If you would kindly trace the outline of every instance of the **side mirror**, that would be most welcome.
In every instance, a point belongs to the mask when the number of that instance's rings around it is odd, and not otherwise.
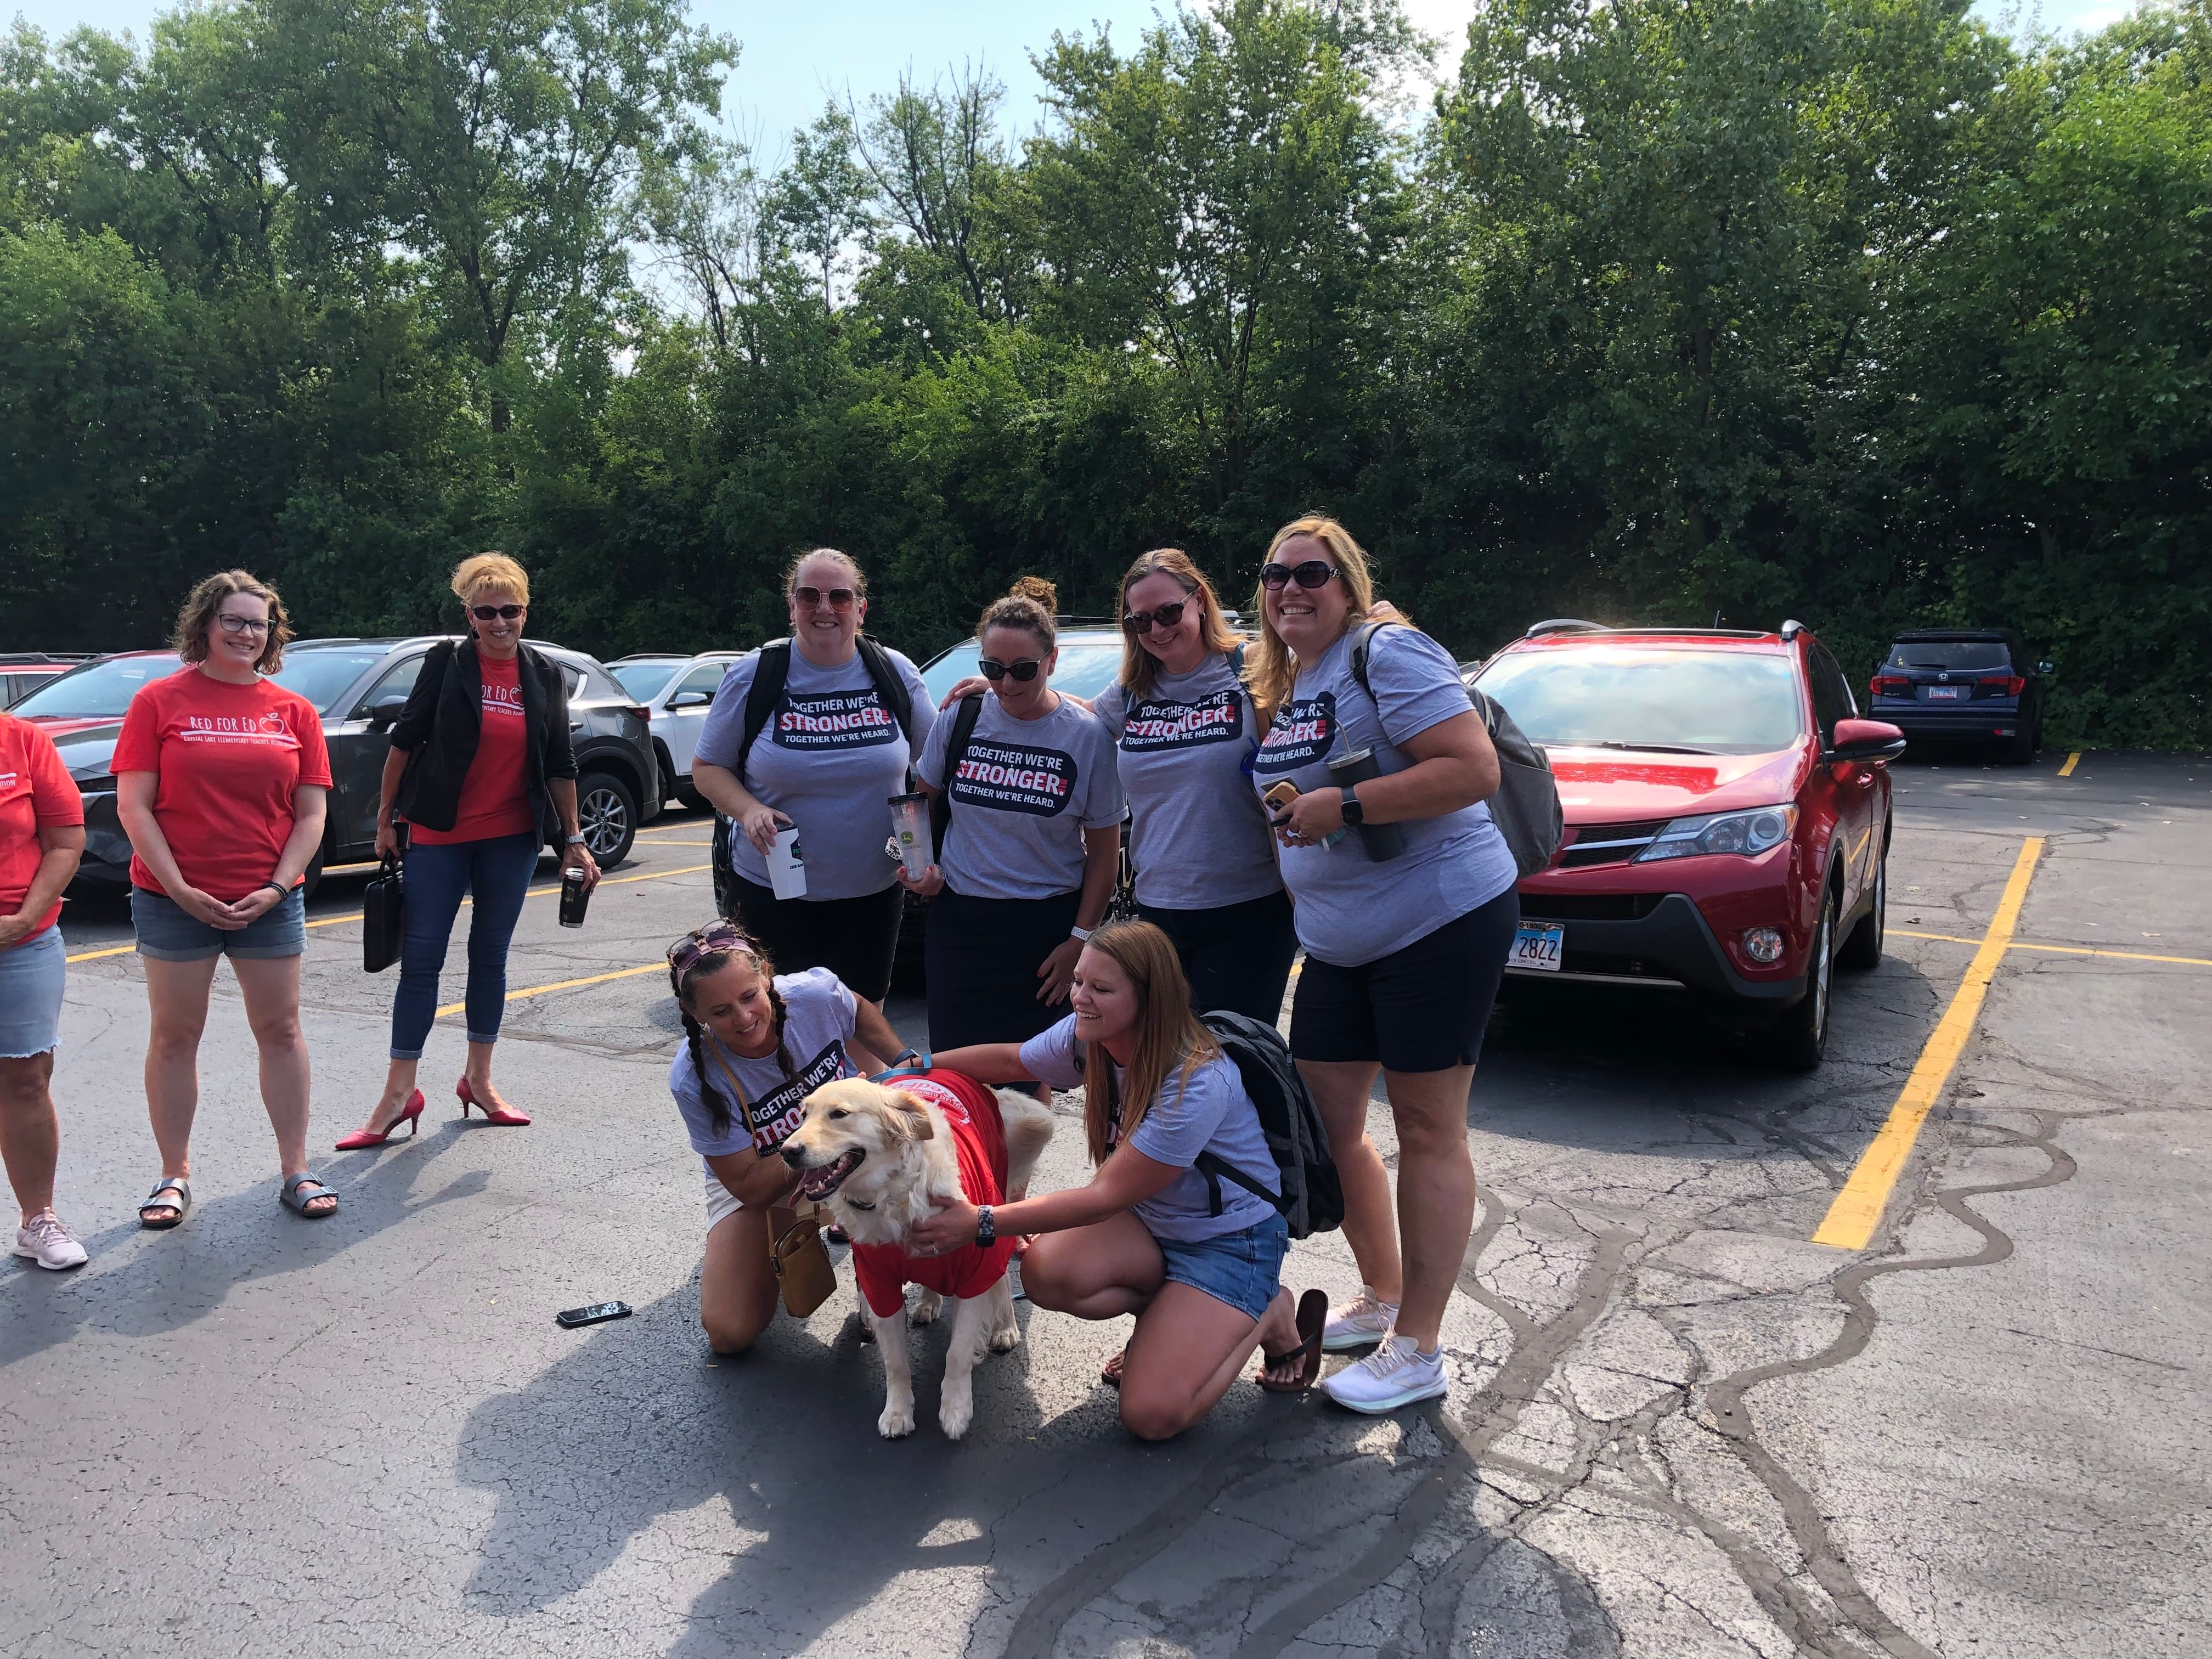
[[[406,694],[389,694],[368,709],[363,716],[371,730],[384,732],[395,725],[407,702]]]
[[[2056,664],[2046,659],[2038,664],[2037,672],[2039,675],[2049,676],[2056,673]]]
[[[670,698],[665,707],[671,711],[706,706],[711,703],[712,698],[709,694],[697,691],[678,692]]]
[[[1833,739],[1823,758],[1827,762],[1878,763],[1896,759],[1905,752],[1907,742],[1900,728],[1886,722],[1860,719],[1843,719],[1836,723]]]

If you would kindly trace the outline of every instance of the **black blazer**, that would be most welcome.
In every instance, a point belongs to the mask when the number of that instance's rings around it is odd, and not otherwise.
[[[480,741],[482,678],[473,639],[441,643],[430,650],[390,737],[393,748],[413,752],[395,800],[396,815],[435,830],[450,830],[456,821],[462,786]],[[520,647],[520,684],[525,713],[527,792],[541,841],[558,846],[564,836],[547,787],[547,780],[577,776],[568,719],[566,681],[559,665],[526,644]]]

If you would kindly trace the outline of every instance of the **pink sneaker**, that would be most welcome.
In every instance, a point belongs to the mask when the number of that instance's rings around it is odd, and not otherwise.
[[[14,1251],[16,1255],[34,1259],[43,1269],[63,1270],[81,1266],[87,1262],[88,1255],[50,1206],[35,1214],[18,1230]]]

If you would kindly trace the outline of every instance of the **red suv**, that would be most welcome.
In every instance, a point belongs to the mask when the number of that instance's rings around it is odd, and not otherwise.
[[[1892,787],[1887,763],[1905,747],[1896,726],[1859,719],[1848,683],[1832,655],[1800,623],[1785,622],[1778,632],[1610,629],[1577,620],[1540,623],[1470,675],[1552,758],[1567,827],[1553,866],[1520,883],[1522,921],[1508,970],[1518,979],[1588,982],[1686,993],[1726,1023],[1759,1030],[1773,1060],[1797,1068],[1817,1066],[1827,1041],[1832,965],[1869,969],[1882,956]]]

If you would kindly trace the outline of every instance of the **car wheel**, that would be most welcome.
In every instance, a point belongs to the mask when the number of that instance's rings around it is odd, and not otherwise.
[[[1878,967],[1884,953],[1886,923],[1887,872],[1887,831],[1884,848],[1877,863],[1872,905],[1868,914],[1862,918],[1845,939],[1836,957],[1839,967],[1863,972]]]
[[[1832,944],[1838,903],[1832,890],[1825,898],[1809,957],[1807,990],[1797,1004],[1786,1012],[1766,1035],[1765,1050],[1771,1062],[1786,1069],[1805,1071],[1815,1070],[1822,1061],[1829,1028],[1832,985]]]
[[[2032,764],[2039,746],[2039,736],[2033,726],[2024,725],[2016,729],[2015,736],[2005,741],[2002,752],[2005,763],[2015,766]]]
[[[639,808],[635,794],[625,782],[611,774],[594,773],[578,780],[577,790],[580,829],[592,858],[603,868],[611,868],[628,857],[639,826]]]

